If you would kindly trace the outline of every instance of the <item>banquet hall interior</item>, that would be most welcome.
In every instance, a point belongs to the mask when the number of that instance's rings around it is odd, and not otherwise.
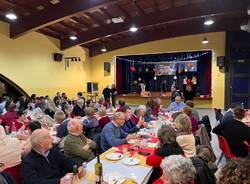
[[[156,184],[248,184],[250,180],[250,18],[250,0],[69,0],[0,0],[0,184]]]

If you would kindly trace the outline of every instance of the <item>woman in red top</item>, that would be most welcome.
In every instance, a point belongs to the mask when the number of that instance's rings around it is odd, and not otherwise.
[[[103,106],[103,108],[100,108],[99,112],[98,110],[98,114],[100,117],[100,119],[98,120],[99,128],[100,126],[102,130],[103,128],[107,123],[111,122],[111,120],[106,114],[106,110]]]
[[[16,106],[15,105],[12,101],[10,102],[8,103],[10,104],[6,104],[7,108],[6,106],[7,112],[1,117],[2,123],[0,123],[4,126],[8,126],[10,127],[13,121],[14,121],[18,118],[16,112],[14,110]]]
[[[167,125],[163,125],[158,131],[158,135],[157,135],[160,141],[159,144],[158,148],[155,150],[154,154],[147,157],[146,164],[147,164],[154,167],[153,173],[152,174],[150,178],[150,182],[148,183],[153,183],[155,180],[156,179],[160,177],[162,173],[160,166],[161,162],[164,158],[165,157],[172,155],[180,155],[178,154],[184,155],[184,153],[182,149],[178,143],[177,144],[176,138],[177,136],[175,130],[171,126]]]
[[[15,130],[18,131],[22,126],[24,130],[27,130],[30,122],[31,121],[30,117],[27,117],[27,112],[24,110],[20,110],[20,112],[19,110],[17,114],[18,118],[19,119],[17,119],[10,124],[10,131],[11,133],[14,129],[13,125],[15,126]]]

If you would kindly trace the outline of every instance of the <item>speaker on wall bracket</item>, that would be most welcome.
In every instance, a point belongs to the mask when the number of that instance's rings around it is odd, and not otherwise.
[[[63,54],[59,53],[53,53],[53,58],[55,62],[61,62],[63,58]]]

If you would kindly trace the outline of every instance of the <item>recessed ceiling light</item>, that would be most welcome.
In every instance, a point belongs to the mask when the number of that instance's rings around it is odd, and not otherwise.
[[[204,25],[208,25],[207,26],[214,24],[214,20],[210,19],[208,21],[207,19],[204,23]]]
[[[207,38],[205,37],[202,41],[201,43],[204,44],[208,44],[209,42]]]
[[[54,5],[60,3],[60,0],[51,0],[50,3]]]
[[[129,29],[131,32],[135,32],[139,29],[137,27],[133,26]]]
[[[101,50],[101,52],[107,52],[107,50],[104,46]]]
[[[248,15],[250,15],[250,5],[247,10]]]
[[[14,12],[10,11],[11,12],[7,12],[5,16],[7,18],[10,20],[16,20],[17,18],[17,16]]]
[[[78,38],[74,35],[73,35],[69,37],[71,40],[76,40]]]

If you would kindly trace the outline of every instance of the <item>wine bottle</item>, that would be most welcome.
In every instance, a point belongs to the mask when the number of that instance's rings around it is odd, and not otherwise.
[[[102,163],[100,161],[100,157],[101,156],[97,155],[97,161],[95,165],[95,184],[101,184],[102,182],[102,174],[103,176]]]
[[[78,169],[77,165],[74,165],[73,168],[73,174],[71,182],[71,184],[80,184],[78,176]]]

